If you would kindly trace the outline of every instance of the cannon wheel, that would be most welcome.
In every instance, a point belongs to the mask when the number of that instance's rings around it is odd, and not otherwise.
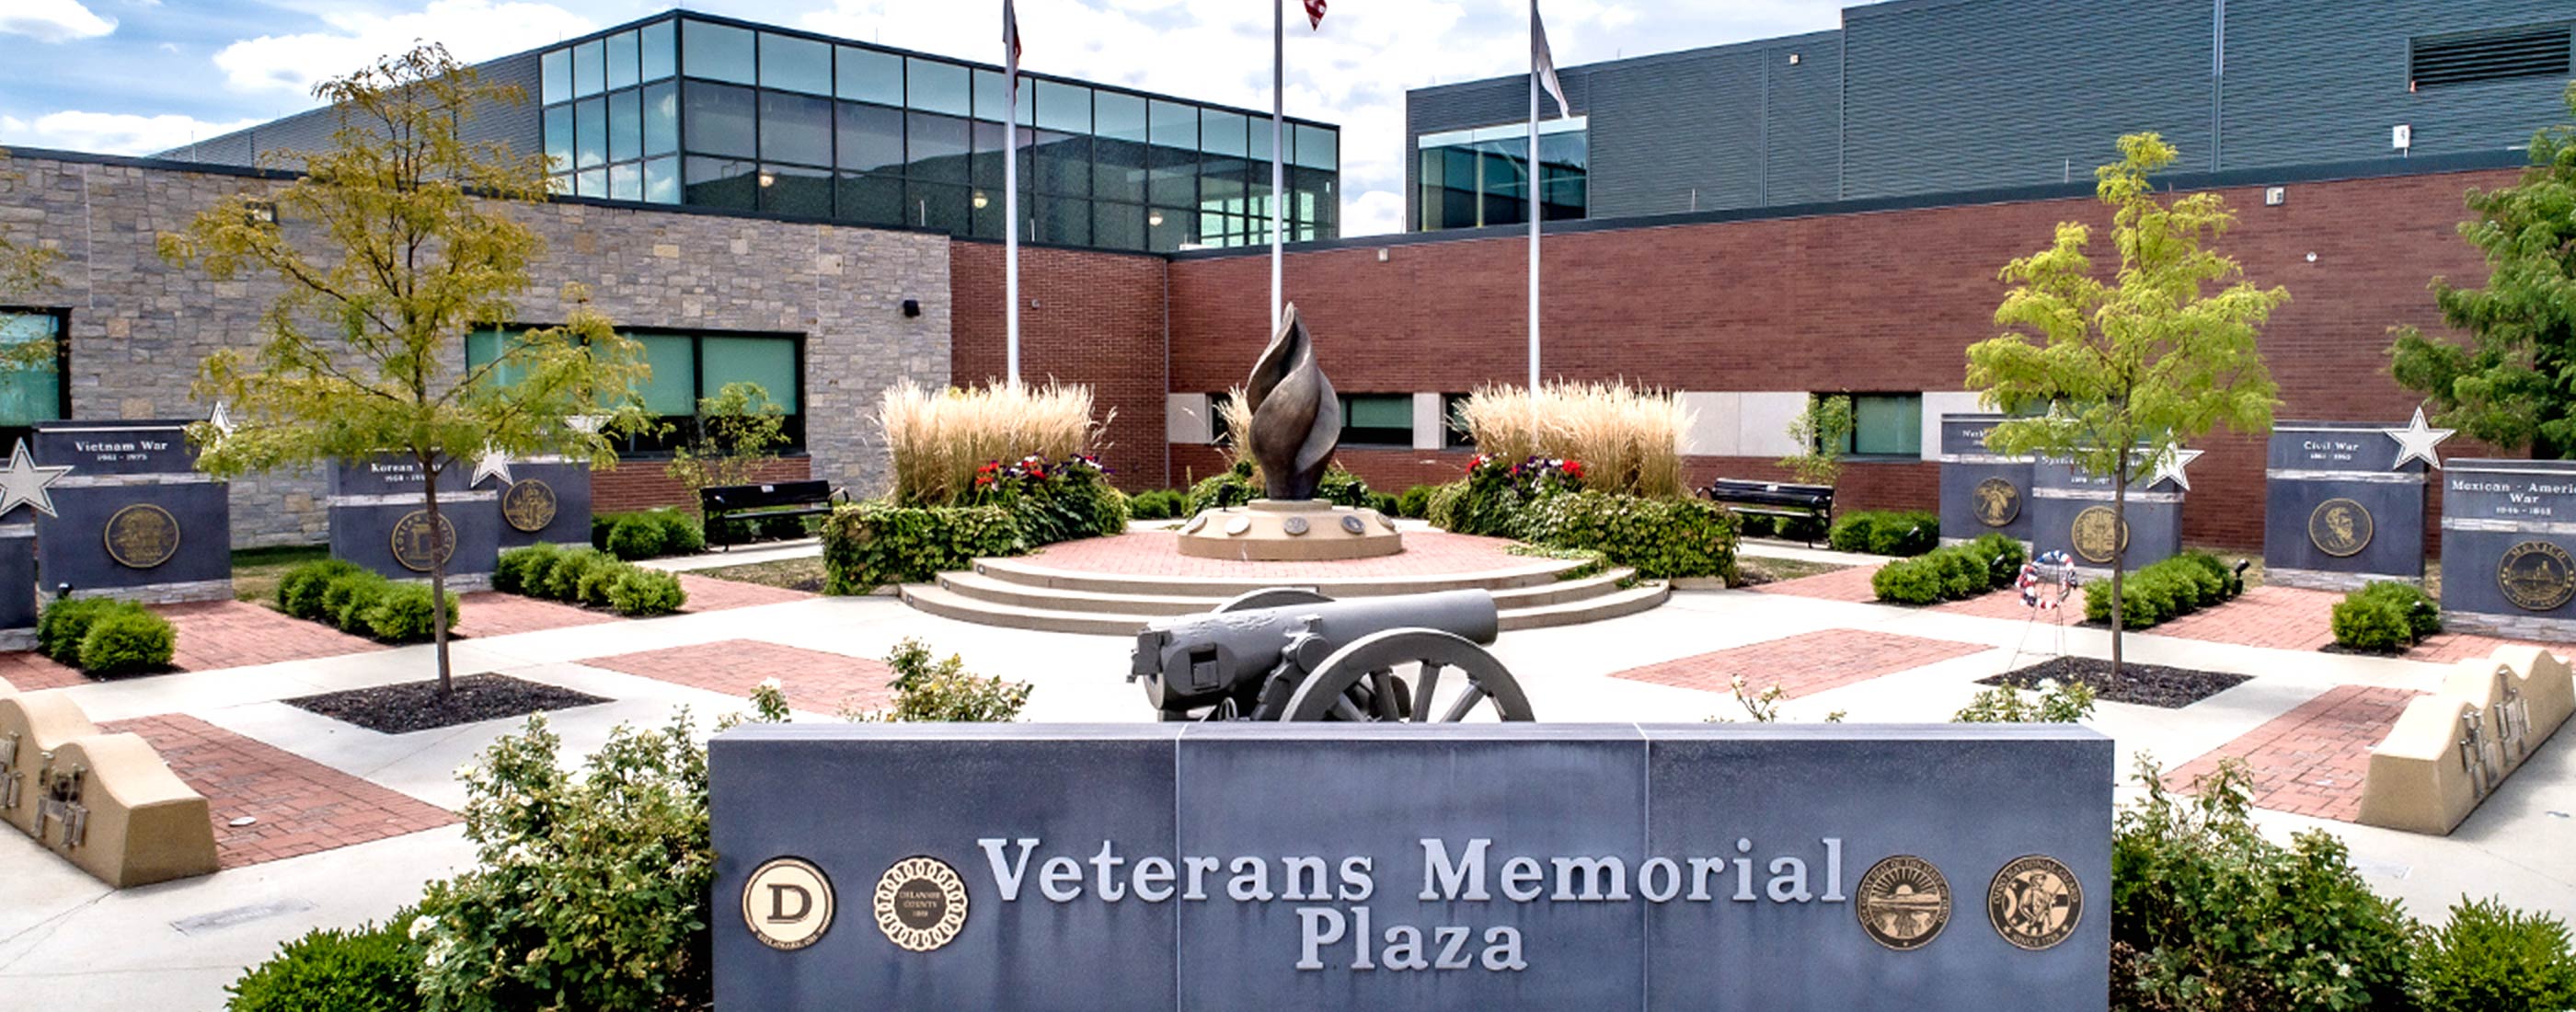
[[[1491,703],[1497,717],[1505,721],[1533,721],[1535,716],[1521,688],[1500,661],[1471,641],[1446,631],[1419,628],[1386,630],[1357,639],[1328,656],[1300,686],[1287,705],[1284,721],[1348,721],[1461,722],[1486,703]],[[1455,669],[1466,678],[1466,689],[1446,710],[1435,714],[1431,707],[1443,669]],[[1421,665],[1412,685],[1392,676],[1392,669],[1411,662]]]
[[[1275,587],[1244,592],[1210,609],[1210,613],[1225,613],[1257,608],[1279,607],[1307,604],[1330,603],[1333,599],[1310,588],[1296,587]]]

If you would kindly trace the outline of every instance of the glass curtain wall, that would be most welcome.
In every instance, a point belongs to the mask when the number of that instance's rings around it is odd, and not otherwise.
[[[69,412],[69,390],[63,367],[67,359],[64,344],[64,319],[59,313],[0,310],[0,445],[15,445],[17,441],[32,438],[34,422],[67,419]]]
[[[559,193],[725,208],[774,216],[929,229],[988,239],[1003,237],[1004,82],[999,70],[684,16],[542,53],[545,133]],[[1033,242],[1112,249],[1168,251],[1188,246],[1258,245],[1268,242],[1270,129],[1264,117],[1057,80],[1027,78],[1018,96],[1021,237]],[[1288,189],[1284,223],[1293,242],[1338,236],[1338,130],[1293,122],[1286,129]]]
[[[1427,135],[1419,139],[1419,217],[1422,231],[1528,223],[1527,123],[1516,124]],[[1587,217],[1588,119],[1573,117],[1540,123],[1541,207],[1544,220],[1573,220]]]

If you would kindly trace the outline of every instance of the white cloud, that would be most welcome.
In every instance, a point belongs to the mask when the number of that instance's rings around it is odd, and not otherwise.
[[[309,91],[316,82],[353,71],[379,56],[404,52],[416,42],[442,42],[459,61],[475,62],[591,30],[595,25],[587,18],[548,3],[483,0],[435,0],[418,11],[391,15],[334,10],[320,15],[331,31],[247,39],[225,46],[214,58],[234,91]]]
[[[44,42],[55,43],[108,35],[115,29],[117,21],[94,14],[78,0],[9,0],[6,10],[0,10],[0,34],[18,34],[30,36]]]
[[[31,122],[0,115],[0,140],[10,144],[112,154],[151,154],[250,127],[262,120],[249,119],[228,123],[211,123],[180,115],[147,116],[67,110],[39,116]]]

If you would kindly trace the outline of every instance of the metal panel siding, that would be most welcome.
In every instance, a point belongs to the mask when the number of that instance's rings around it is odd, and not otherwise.
[[[463,131],[464,139],[470,142],[506,141],[520,154],[541,153],[543,149],[541,110],[539,104],[541,92],[541,64],[538,54],[530,53],[494,60],[477,67],[485,84],[517,87],[523,96],[520,102],[488,102],[479,104]]]
[[[2044,0],[1983,0],[1945,5],[1896,5],[1845,11],[1844,197],[1856,198],[2059,182],[2116,157],[2115,140],[2122,134],[2154,130],[2181,149],[2186,167],[2206,167],[2210,115],[2211,3],[2207,0],[2133,0],[2115,5]]]
[[[1840,166],[1842,63],[1838,32],[1792,40],[1770,49],[1765,63],[1768,80],[1766,205],[1775,205],[1836,200]],[[1787,62],[1789,53],[1799,54],[1800,62],[1793,66]]]
[[[1590,214],[1596,218],[1680,212],[1699,209],[1759,206],[1764,168],[1760,52],[1729,51],[1692,61],[1627,67],[1612,65],[1590,76],[1597,83],[1590,132]]]
[[[2576,19],[2576,5],[2563,0],[2345,0],[2332,4],[2305,0],[2228,0],[2227,65],[2223,97],[2223,167],[2245,168],[2391,156],[2391,127],[2411,124],[2415,155],[2490,150],[2526,144],[2539,127],[2564,121],[2566,77],[2537,77],[2432,87],[2408,93],[2409,45],[2413,37]]]

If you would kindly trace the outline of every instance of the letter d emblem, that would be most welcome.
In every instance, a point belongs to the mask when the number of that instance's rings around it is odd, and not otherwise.
[[[793,951],[812,945],[828,931],[834,916],[834,896],[831,885],[818,867],[799,858],[781,857],[762,864],[746,880],[742,896],[742,915],[747,929],[764,944],[783,951]]]

